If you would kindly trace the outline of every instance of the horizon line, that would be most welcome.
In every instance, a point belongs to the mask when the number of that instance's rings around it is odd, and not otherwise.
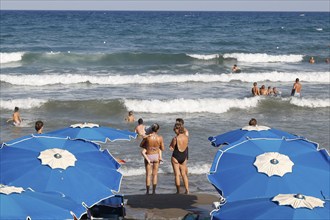
[[[320,12],[325,13],[329,13],[330,15],[330,11],[311,11],[299,10],[295,11],[287,10],[273,10],[275,11],[267,10],[239,10],[235,11],[229,10],[174,10],[158,10],[148,9],[142,10],[122,9],[114,9],[110,10],[102,9],[0,9],[0,13],[2,11],[86,11],[113,12],[296,12],[303,13],[301,12],[308,13],[316,13]]]

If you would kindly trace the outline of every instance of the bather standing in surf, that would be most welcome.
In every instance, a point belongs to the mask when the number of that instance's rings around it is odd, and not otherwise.
[[[146,194],[149,194],[151,182],[151,178],[153,187],[152,190],[152,194],[155,194],[158,178],[158,170],[160,161],[159,159],[160,157],[159,152],[164,150],[164,144],[163,137],[159,135],[157,133],[160,127],[157,123],[156,123],[152,125],[152,133],[142,140],[140,147],[146,149],[146,155],[148,158],[148,162],[145,158],[144,164],[145,162],[146,176]]]
[[[182,124],[178,123],[176,123],[174,129],[176,136],[173,138],[169,147],[171,151],[173,151],[172,157],[171,160],[174,173],[175,177],[175,184],[177,192],[175,193],[179,194],[180,192],[180,176],[181,176],[184,184],[185,190],[185,194],[189,194],[189,182],[187,172],[188,150],[188,137],[185,133],[185,130]]]

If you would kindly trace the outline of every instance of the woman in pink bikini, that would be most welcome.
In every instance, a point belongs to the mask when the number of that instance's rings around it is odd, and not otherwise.
[[[146,174],[146,194],[149,194],[149,191],[151,183],[151,175],[152,177],[153,190],[152,193],[155,194],[155,192],[157,184],[157,178],[160,159],[160,157],[159,152],[164,150],[164,144],[163,137],[157,134],[157,133],[159,129],[159,125],[156,123],[152,125],[152,133],[142,140],[140,147],[146,149],[146,155],[148,158],[148,162],[145,158],[144,164],[145,162]]]

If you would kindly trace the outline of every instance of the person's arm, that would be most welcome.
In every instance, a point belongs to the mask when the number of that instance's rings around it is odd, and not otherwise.
[[[144,138],[140,144],[141,149],[142,148],[146,148],[145,144],[146,146],[146,138]]]
[[[170,146],[169,147],[171,151],[173,151],[177,141],[175,137],[174,137],[171,142]]]
[[[160,142],[160,150],[163,151],[165,150],[163,138],[162,136],[159,136]]]
[[[189,136],[189,131],[185,128],[184,127],[185,134],[188,138]]]

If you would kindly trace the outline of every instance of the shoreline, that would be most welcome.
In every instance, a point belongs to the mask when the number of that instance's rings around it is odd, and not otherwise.
[[[212,206],[213,202],[218,201],[220,197],[214,194],[198,193],[187,194],[162,194],[148,195],[142,194],[128,195],[123,198],[128,200],[125,206],[126,210],[126,214],[125,219],[183,219],[186,215],[190,213],[199,215],[199,219],[206,219],[210,218],[210,212],[214,209]]]

